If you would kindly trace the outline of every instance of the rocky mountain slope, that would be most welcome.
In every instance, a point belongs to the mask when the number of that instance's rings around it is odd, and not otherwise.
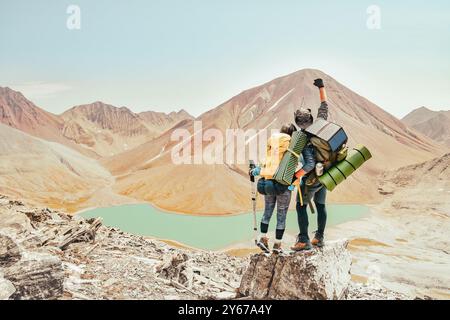
[[[58,138],[58,133],[62,125],[62,121],[56,116],[36,106],[28,100],[20,93],[7,88],[0,87],[0,122],[20,130],[49,140],[53,140]]]
[[[4,124],[39,138],[60,143],[91,157],[96,157],[96,154],[74,143],[62,135],[60,131],[64,128],[64,123],[63,119],[40,108],[27,99],[19,92],[13,90],[7,87],[0,87],[0,123]]]
[[[0,123],[0,192],[25,199],[31,202],[69,210],[73,207],[77,207],[79,203],[88,200],[96,190],[112,183],[114,179],[108,171],[98,164],[95,160],[82,155],[76,151],[57,143],[42,140]]]
[[[434,140],[450,148],[450,111],[433,111],[425,107],[421,107],[414,110],[407,115],[402,119],[402,122]]]
[[[315,116],[319,103],[317,88],[312,85],[314,79],[319,77],[323,78],[327,86],[330,109],[330,120],[341,124],[346,130],[350,138],[350,146],[361,143],[367,146],[373,154],[373,159],[366,164],[345,183],[345,187],[339,187],[329,196],[333,202],[372,202],[382,200],[372,180],[381,172],[389,168],[395,168],[433,158],[440,153],[438,145],[427,137],[410,128],[394,117],[366,99],[358,95],[321,71],[305,69],[243,92],[197,118],[202,124],[203,130],[214,128],[224,132],[227,128],[258,129],[279,129],[282,124],[292,122],[294,112],[301,104],[312,109]],[[117,183],[114,189],[121,194],[152,202],[165,209],[183,212],[205,214],[218,213],[223,214],[249,210],[249,185],[246,173],[246,165],[173,165],[171,158],[171,149],[180,142],[171,140],[171,129],[155,140],[103,161],[104,165],[117,177]],[[173,128],[185,128],[193,135],[193,121],[185,121]],[[258,136],[247,137],[246,149],[250,143],[256,143]],[[208,142],[203,142],[203,148],[208,147]],[[166,181],[178,181],[175,185]]]
[[[305,285],[297,287],[279,277],[272,284],[276,299],[405,299],[409,297],[388,290],[352,283],[349,276],[350,258],[344,246],[331,243],[325,251],[314,250],[306,254],[300,253],[281,257],[273,256],[255,255],[250,264],[248,258],[231,257],[224,254],[175,248],[159,241],[131,235],[102,225],[99,219],[85,220],[76,216],[72,217],[52,210],[29,208],[22,203],[0,196],[0,299],[167,299],[235,299],[238,295],[242,298],[265,294],[264,281],[268,279],[261,272],[271,273],[271,268],[255,270],[255,260],[263,263],[274,262],[278,270],[291,270],[290,275]],[[324,259],[329,254],[336,258],[340,267],[339,272],[330,271],[334,265]]]

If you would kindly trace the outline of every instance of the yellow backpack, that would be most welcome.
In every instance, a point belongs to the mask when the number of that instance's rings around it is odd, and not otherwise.
[[[266,158],[261,170],[260,174],[263,178],[268,179],[273,179],[274,174],[277,170],[282,159],[289,146],[291,138],[288,134],[282,133],[275,133],[268,139],[266,151]]]

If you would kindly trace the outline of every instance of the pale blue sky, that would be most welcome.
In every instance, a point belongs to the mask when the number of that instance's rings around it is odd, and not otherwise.
[[[318,68],[400,118],[413,108],[424,105],[434,109],[450,109],[450,1],[342,1],[202,0],[118,1],[96,0],[0,0],[0,86],[8,86],[20,90],[34,102],[51,112],[60,113],[72,106],[99,100],[119,106],[127,106],[134,111],[155,110],[166,112],[183,108],[196,115],[214,107],[241,91],[303,68]],[[66,9],[71,3],[81,7],[81,30],[71,31],[66,28]],[[366,25],[368,5],[377,4],[381,10],[381,30],[369,30]]]

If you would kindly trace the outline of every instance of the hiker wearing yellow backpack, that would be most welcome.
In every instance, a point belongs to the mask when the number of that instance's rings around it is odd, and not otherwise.
[[[273,134],[268,140],[265,160],[263,164],[250,170],[249,175],[262,177],[258,180],[257,189],[260,194],[264,195],[265,204],[264,211],[260,224],[260,234],[256,242],[257,246],[266,253],[270,253],[268,235],[269,223],[276,204],[277,208],[277,222],[275,236],[275,241],[273,247],[273,253],[282,253],[281,243],[285,231],[286,221],[286,217],[291,198],[291,190],[288,185],[283,185],[272,179],[278,168],[282,158],[289,146],[292,134],[297,130],[294,124],[289,124],[282,127],[279,133]]]
[[[326,202],[327,189],[317,180],[311,182],[308,178],[317,171],[323,170],[322,163],[316,161],[316,151],[313,145],[309,141],[303,150],[300,164],[301,168],[295,174],[296,179],[294,183],[300,190],[297,195],[296,209],[300,233],[295,244],[291,249],[295,251],[310,250],[312,245],[320,247],[324,245],[324,235],[327,217]],[[314,123],[314,119],[311,113],[311,109],[301,108],[295,112],[295,121],[297,125],[303,132]],[[309,224],[307,212],[307,206],[313,199],[317,210],[317,221],[318,229],[311,243],[308,233],[308,228]],[[320,89],[320,96],[321,104],[318,110],[317,118],[327,120],[328,116],[328,106],[326,100],[326,96],[323,79],[316,79],[313,84]]]

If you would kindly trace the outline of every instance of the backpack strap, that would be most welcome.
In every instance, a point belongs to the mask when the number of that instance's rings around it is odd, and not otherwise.
[[[294,155],[297,159],[301,156],[300,155],[291,149],[289,148],[287,148],[287,151]]]

